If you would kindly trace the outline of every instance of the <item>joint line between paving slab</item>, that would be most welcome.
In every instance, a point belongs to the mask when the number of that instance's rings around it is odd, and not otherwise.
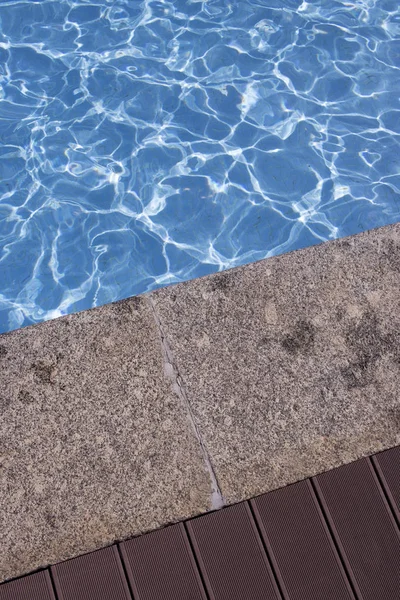
[[[183,381],[173,357],[172,352],[168,344],[161,320],[156,310],[155,303],[149,294],[146,297],[151,308],[160,337],[164,363],[164,368],[166,376],[171,380],[173,389],[180,399],[186,410],[188,418],[200,447],[206,469],[210,476],[212,493],[211,494],[211,505],[213,510],[223,507],[225,504],[211,459],[202,438],[198,427],[195,420],[191,406],[187,396]]]

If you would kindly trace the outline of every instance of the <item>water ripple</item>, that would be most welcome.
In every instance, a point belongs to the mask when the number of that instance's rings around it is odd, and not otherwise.
[[[321,0],[310,3],[293,0],[174,0],[134,2],[127,0],[1,0],[0,11],[0,331],[5,331],[308,245],[400,220],[400,11],[395,0]]]

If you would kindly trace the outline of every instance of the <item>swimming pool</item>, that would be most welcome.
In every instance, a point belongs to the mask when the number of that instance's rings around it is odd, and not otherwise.
[[[0,13],[0,332],[134,295],[162,286],[400,220],[400,14],[397,0],[321,0],[308,3],[295,0],[173,0],[158,1],[112,0],[1,0]]]

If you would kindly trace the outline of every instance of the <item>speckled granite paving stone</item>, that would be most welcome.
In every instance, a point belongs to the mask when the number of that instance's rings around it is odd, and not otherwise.
[[[199,431],[210,457],[222,492],[227,502],[242,500],[400,443],[400,223],[256,263],[154,292],[151,297],[178,370]]]
[[[95,549],[119,539],[203,512],[210,507],[211,488],[209,476],[184,406],[165,375],[159,334],[147,299],[133,299],[13,332],[0,337],[0,580]]]

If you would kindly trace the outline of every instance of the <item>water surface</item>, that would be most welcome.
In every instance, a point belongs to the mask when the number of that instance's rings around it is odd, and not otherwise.
[[[148,291],[155,288],[400,220],[400,11],[395,0],[321,0],[308,3],[295,0],[176,0],[172,1],[96,0],[1,0],[0,5],[0,332]]]

